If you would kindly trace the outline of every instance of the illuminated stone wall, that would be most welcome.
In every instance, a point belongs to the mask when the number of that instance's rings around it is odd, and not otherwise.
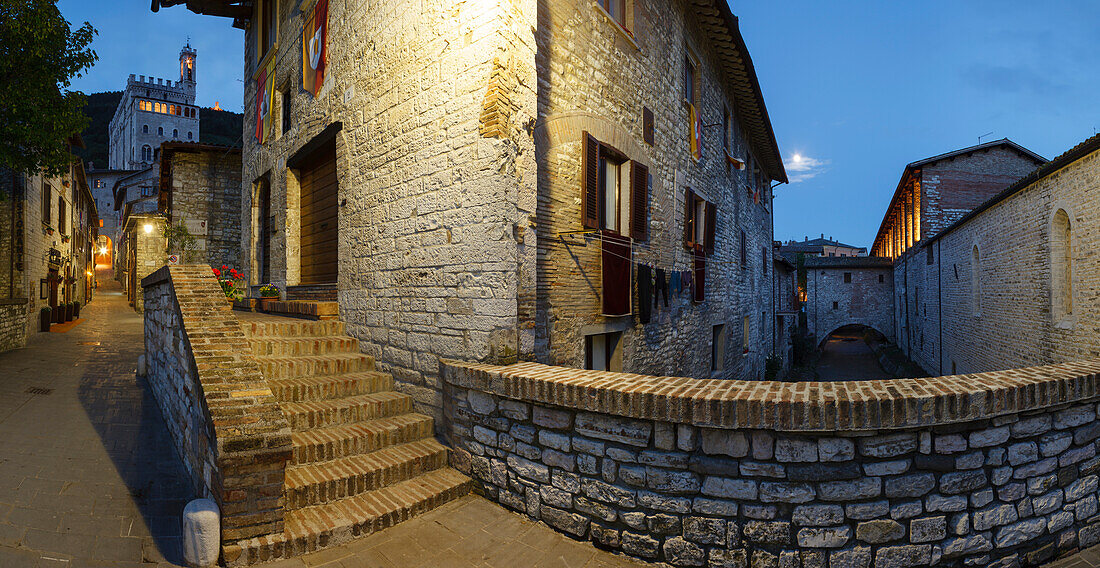
[[[751,176],[728,165],[722,146],[723,110],[736,106],[713,39],[701,26],[693,7],[684,2],[632,2],[626,30],[592,1],[539,2],[538,60],[540,125],[536,130],[539,165],[539,286],[535,309],[535,361],[582,368],[585,363],[585,335],[621,331],[624,372],[750,378],[763,376],[764,359],[773,349],[771,193],[762,186],[750,187]],[[651,322],[643,325],[636,316],[614,318],[601,316],[601,243],[597,236],[568,235],[581,229],[582,139],[584,131],[648,167],[651,178],[648,219],[649,239],[635,243],[633,261],[670,272],[691,270],[693,257],[684,246],[684,199],[687,186],[717,206],[716,246],[707,263],[705,301],[694,304],[685,290],[653,310]],[[684,59],[690,54],[699,59],[699,109],[704,129],[702,158],[694,160],[689,149],[690,123],[684,93]],[[761,148],[750,145],[739,115],[732,114],[730,153],[743,160]],[[712,365],[713,329],[725,324],[725,359]],[[648,145],[643,136],[643,107],[654,112],[654,143]],[[745,263],[741,262],[740,233],[746,234]],[[745,317],[749,323],[748,338],[743,334]],[[760,203],[754,202],[754,190],[761,192]],[[639,309],[635,290],[634,310]]]

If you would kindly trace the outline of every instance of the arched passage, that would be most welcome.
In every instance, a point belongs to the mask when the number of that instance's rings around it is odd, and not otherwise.
[[[872,345],[885,343],[886,339],[884,334],[867,325],[855,323],[850,323],[838,327],[825,336],[819,346],[819,359],[815,370],[819,380],[833,381],[842,380],[865,380],[893,378],[893,375],[884,370],[879,362],[877,354]]]

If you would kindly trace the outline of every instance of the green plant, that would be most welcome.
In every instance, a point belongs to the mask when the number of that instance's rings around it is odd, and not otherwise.
[[[235,269],[231,269],[224,265],[220,269],[212,268],[213,273],[217,279],[226,298],[237,300],[242,300],[244,295],[242,290],[236,287],[237,282],[243,280],[243,275],[239,274]]]
[[[48,314],[52,311],[50,307],[48,306],[41,308],[40,313],[44,314]]]
[[[195,238],[186,227],[182,217],[177,224],[168,224],[164,230],[164,234],[167,240],[167,245],[166,250],[168,254],[178,254],[180,258],[180,263],[187,263],[192,261],[192,254],[195,244]]]
[[[774,380],[778,377],[779,373],[782,368],[782,359],[776,355],[771,355],[765,358],[765,380]]]
[[[279,290],[276,285],[270,284],[264,284],[260,289],[260,293],[261,297],[268,298],[275,298],[279,297]]]

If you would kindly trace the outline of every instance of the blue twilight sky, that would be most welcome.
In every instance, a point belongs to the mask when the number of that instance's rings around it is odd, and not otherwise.
[[[1100,41],[1100,1],[995,0],[896,2],[868,1],[775,0],[731,3],[755,64],[778,141],[794,183],[777,189],[775,235],[780,240],[825,234],[852,245],[870,246],[905,163],[975,144],[979,135],[993,132],[982,141],[1007,137],[1051,159],[1100,129]],[[149,0],[60,0],[57,5],[73,24],[89,20],[100,32],[94,45],[101,59],[89,75],[74,82],[74,88],[89,92],[122,89],[129,73],[176,79],[178,52],[189,36],[198,53],[198,104],[240,111],[242,104],[243,31],[232,28],[228,19],[198,16],[178,6],[152,14]]]

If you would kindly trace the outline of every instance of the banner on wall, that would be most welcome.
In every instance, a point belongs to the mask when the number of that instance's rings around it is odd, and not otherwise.
[[[303,89],[310,92],[315,98],[323,86],[327,62],[328,0],[318,0],[304,24],[302,36],[302,57]]]
[[[271,111],[273,102],[275,57],[271,55],[256,77],[256,93],[255,114],[256,122],[255,139],[263,145],[270,133],[272,120]]]

